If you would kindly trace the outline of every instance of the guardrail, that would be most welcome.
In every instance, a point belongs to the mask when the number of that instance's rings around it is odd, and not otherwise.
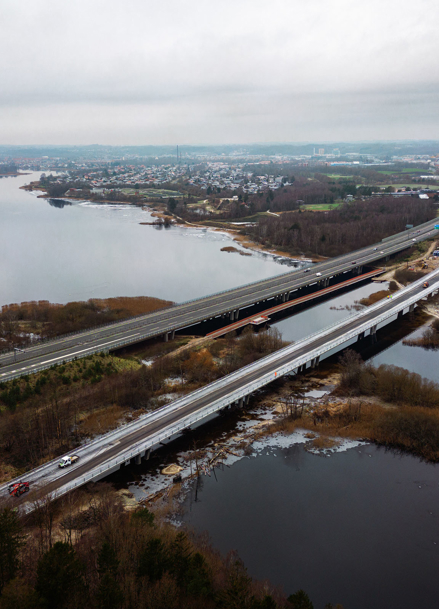
[[[420,229],[424,228],[431,224],[434,221],[432,220],[429,221],[424,223],[416,226],[410,229],[406,229],[405,231],[402,231],[391,236],[383,238],[380,242],[386,242],[396,237],[401,237],[407,233],[411,233],[416,230],[416,231]],[[431,230],[435,230],[434,228]]]
[[[26,344],[30,347],[35,346],[53,341],[64,340],[70,336],[80,336],[87,333],[91,330],[110,328],[115,325],[137,320],[147,317],[150,319],[155,314],[160,314],[166,311],[170,311],[174,308],[192,303],[203,299],[197,298],[177,303],[173,303],[167,307],[147,314],[141,314],[121,320],[117,320],[100,325],[94,326],[88,329],[64,334],[59,336],[55,339],[51,338],[43,338],[31,343]],[[277,279],[293,274],[295,270],[290,273],[281,273],[277,275],[258,282],[251,282],[234,288],[221,291],[211,294],[203,298],[212,298],[227,293],[231,293],[235,290],[248,288],[252,286],[258,286],[262,287],[265,284]],[[410,230],[418,230],[430,225],[433,222],[439,222],[439,217],[435,219],[417,226]],[[386,242],[407,233],[407,231],[404,231],[382,239],[381,243]],[[0,350],[0,354],[12,353],[13,349],[13,348]],[[336,262],[338,258],[342,258],[346,255],[343,255],[331,258],[331,262]],[[361,252],[369,248],[363,248],[357,251],[360,256]],[[11,379],[16,377],[7,377]]]
[[[338,327],[349,325],[383,306],[388,301],[381,301],[356,315],[335,323],[321,331],[315,333],[281,350],[243,368],[164,407],[160,412],[164,414],[183,406],[187,403],[230,384],[239,377],[244,377],[249,373],[271,362],[275,364],[277,359],[283,358],[290,352],[292,357],[291,359],[251,381],[215,400],[208,405],[168,426],[162,430],[138,442],[128,450],[108,460],[85,475],[66,484],[56,491],[57,497],[89,481],[103,477],[131,459],[144,453],[160,443],[214,413],[245,397],[278,378],[297,370],[301,366],[315,359],[389,319],[431,293],[439,290],[438,282],[408,298],[404,298],[407,293],[423,284],[425,277],[396,293],[392,300],[395,306],[351,329],[338,337],[295,358],[294,351],[317,338],[330,334]],[[138,422],[134,422],[126,426],[125,431],[128,433],[138,427]],[[439,275],[439,269],[426,276],[430,279]],[[152,415],[145,415],[146,424]]]

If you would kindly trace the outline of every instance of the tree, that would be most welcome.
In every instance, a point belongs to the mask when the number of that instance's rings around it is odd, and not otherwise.
[[[83,588],[82,576],[83,574],[83,566],[76,556],[75,550],[69,544],[62,542],[56,542],[51,549],[44,554],[39,561],[37,567],[37,580],[35,588],[50,609],[60,609],[65,606],[71,601],[72,595],[80,595]]]
[[[100,581],[97,593],[97,598],[99,609],[118,609],[122,604],[124,597],[117,578],[119,563],[116,552],[109,542],[104,542],[98,556],[98,570],[100,577]]]
[[[172,197],[171,196],[168,200],[168,208],[171,213],[174,213],[175,209],[176,209],[177,203],[176,199]]]
[[[152,538],[147,543],[145,548],[139,557],[138,576],[141,577],[147,577],[150,582],[153,583],[161,579],[168,566],[168,556],[166,547],[160,538]]]
[[[0,603],[1,609],[38,609],[43,607],[41,599],[31,586],[21,578],[15,578],[6,585],[3,590]]]
[[[311,601],[308,595],[302,590],[298,590],[295,594],[291,595],[287,599],[293,609],[314,609]]]
[[[24,536],[22,533],[22,529],[17,512],[8,508],[4,508],[0,513],[0,593],[7,582],[14,578],[18,570],[19,564],[19,553],[20,549],[24,544]]]

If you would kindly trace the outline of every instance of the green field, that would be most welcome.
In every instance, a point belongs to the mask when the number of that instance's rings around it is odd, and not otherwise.
[[[303,209],[310,211],[327,211],[338,208],[341,204],[342,203],[336,203],[332,204],[317,204],[303,205],[302,208]]]

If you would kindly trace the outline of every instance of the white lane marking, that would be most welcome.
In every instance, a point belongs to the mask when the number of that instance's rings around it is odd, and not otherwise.
[[[77,355],[77,354],[85,352],[97,348],[95,347],[90,347],[85,349],[71,353],[66,355],[66,354],[47,360],[24,368],[21,370],[25,370],[30,367],[36,366],[40,366],[54,361],[59,360],[65,359],[66,356],[69,357]],[[120,341],[120,338],[115,340],[111,341],[97,345],[101,347]],[[8,372],[4,373],[0,376],[13,373],[17,371],[15,370]],[[139,334],[137,333],[125,338],[129,339]]]

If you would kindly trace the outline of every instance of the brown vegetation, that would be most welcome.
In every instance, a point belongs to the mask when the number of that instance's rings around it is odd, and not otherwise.
[[[0,336],[10,345],[23,344],[28,341],[27,333],[33,332],[44,338],[50,338],[60,335],[110,323],[137,315],[149,313],[172,305],[172,302],[150,297],[119,297],[104,299],[91,299],[86,302],[71,302],[64,305],[50,303],[46,301],[37,301],[6,305],[1,308],[0,319]]]
[[[359,355],[348,349],[340,359],[341,365],[341,378],[338,390],[341,394],[354,395],[363,395],[376,396],[386,402],[394,404],[439,408],[439,384],[424,378],[417,374],[393,365],[381,365],[377,368],[369,364],[365,364]]]
[[[253,255],[251,253],[242,251],[232,246],[228,246],[221,248],[220,252],[221,251],[222,251],[230,253],[237,253],[243,256],[249,256]]]
[[[389,290],[381,290],[379,291],[374,293],[365,298],[358,300],[359,304],[366,306],[370,306],[370,305],[374,304],[380,300],[385,298],[393,293]]]
[[[423,347],[427,349],[434,349],[434,350],[439,348],[439,318],[433,321],[430,327],[426,328],[421,337],[416,339],[407,339],[403,340],[403,345],[415,346],[419,346]]]
[[[407,285],[421,278],[425,275],[426,271],[405,269],[403,268],[395,270],[394,276],[395,280],[404,285]]]

